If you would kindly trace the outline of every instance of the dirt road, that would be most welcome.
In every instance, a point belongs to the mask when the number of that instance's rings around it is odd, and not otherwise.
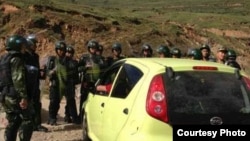
[[[49,131],[49,132],[46,133],[42,132],[34,132],[32,136],[32,140],[30,141],[81,141],[82,137],[82,134],[81,125],[68,124],[63,122],[64,113],[65,99],[62,99],[60,106],[60,109],[58,113],[58,126],[51,126],[46,124],[46,123],[48,116],[48,109],[49,101],[47,97],[43,97],[41,101],[42,101],[42,121],[44,126],[48,127]],[[0,113],[0,141],[3,141],[4,139],[4,126],[7,124],[5,119],[4,118],[5,114],[4,113]],[[79,101],[76,97],[77,105],[78,106]]]

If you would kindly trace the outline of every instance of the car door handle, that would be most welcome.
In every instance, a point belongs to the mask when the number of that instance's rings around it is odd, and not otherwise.
[[[125,108],[123,111],[123,113],[128,114],[128,108]]]
[[[102,102],[101,107],[104,107],[106,105],[103,103]]]

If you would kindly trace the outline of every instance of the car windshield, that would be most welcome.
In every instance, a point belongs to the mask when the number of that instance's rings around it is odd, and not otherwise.
[[[230,124],[239,122],[245,117],[243,116],[248,116],[248,124],[250,124],[249,118],[250,108],[249,102],[250,94],[249,89],[246,83],[245,78],[239,79],[232,73],[199,72],[195,71],[189,71],[191,72],[184,71],[186,72],[176,72],[174,79],[167,80],[167,89],[168,103],[169,115],[172,122],[177,124],[180,123],[193,123],[197,124],[202,123],[209,123],[209,119],[214,116],[218,116],[223,117],[224,122]],[[199,116],[199,118],[196,117]]]

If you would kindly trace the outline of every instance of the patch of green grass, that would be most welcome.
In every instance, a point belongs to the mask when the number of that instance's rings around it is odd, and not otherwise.
[[[201,30],[204,28],[211,28],[226,29],[241,30],[242,27],[250,27],[250,15],[249,17],[250,9],[250,1],[245,1],[229,0],[225,1],[211,0],[173,0],[122,0],[124,1],[116,0],[26,0],[25,2],[17,0],[8,0],[9,3],[13,3],[20,7],[27,7],[33,4],[38,4],[47,5],[53,7],[57,9],[64,10],[59,13],[59,17],[63,18],[68,22],[73,21],[77,22],[83,19],[75,19],[71,15],[67,15],[67,12],[74,11],[80,14],[91,14],[93,15],[107,18],[110,21],[114,21],[121,20],[125,22],[124,18],[128,20],[135,19],[139,21],[148,21],[148,23],[154,23],[159,25],[150,24],[155,28],[160,28],[161,31],[161,24],[168,21],[176,22],[180,24],[184,24],[195,25],[196,28]],[[124,15],[130,16],[125,18]],[[246,29],[248,32],[250,29]]]
[[[25,2],[16,0],[10,0],[7,2],[11,2],[20,7],[27,7],[32,4],[39,4],[51,6],[60,9],[67,11],[75,11],[81,13],[90,13],[106,17],[118,18],[122,15],[129,15],[130,17],[150,19],[155,21],[162,22],[162,20],[168,20],[175,21],[180,23],[184,23],[197,24],[205,28],[216,27],[220,28],[223,27],[228,28],[227,25],[231,23],[241,23],[243,22],[249,25],[250,21],[249,15],[250,11],[250,1],[245,1],[229,0],[225,1],[211,0],[152,0],[91,0],[26,0]]]

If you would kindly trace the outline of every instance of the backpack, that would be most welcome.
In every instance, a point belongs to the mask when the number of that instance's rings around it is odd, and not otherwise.
[[[11,72],[10,61],[13,57],[20,56],[20,54],[18,53],[9,53],[2,55],[0,58],[0,103],[3,103],[4,102],[4,98],[6,94],[7,93],[3,92],[4,88],[7,86],[12,86],[13,84]]]

